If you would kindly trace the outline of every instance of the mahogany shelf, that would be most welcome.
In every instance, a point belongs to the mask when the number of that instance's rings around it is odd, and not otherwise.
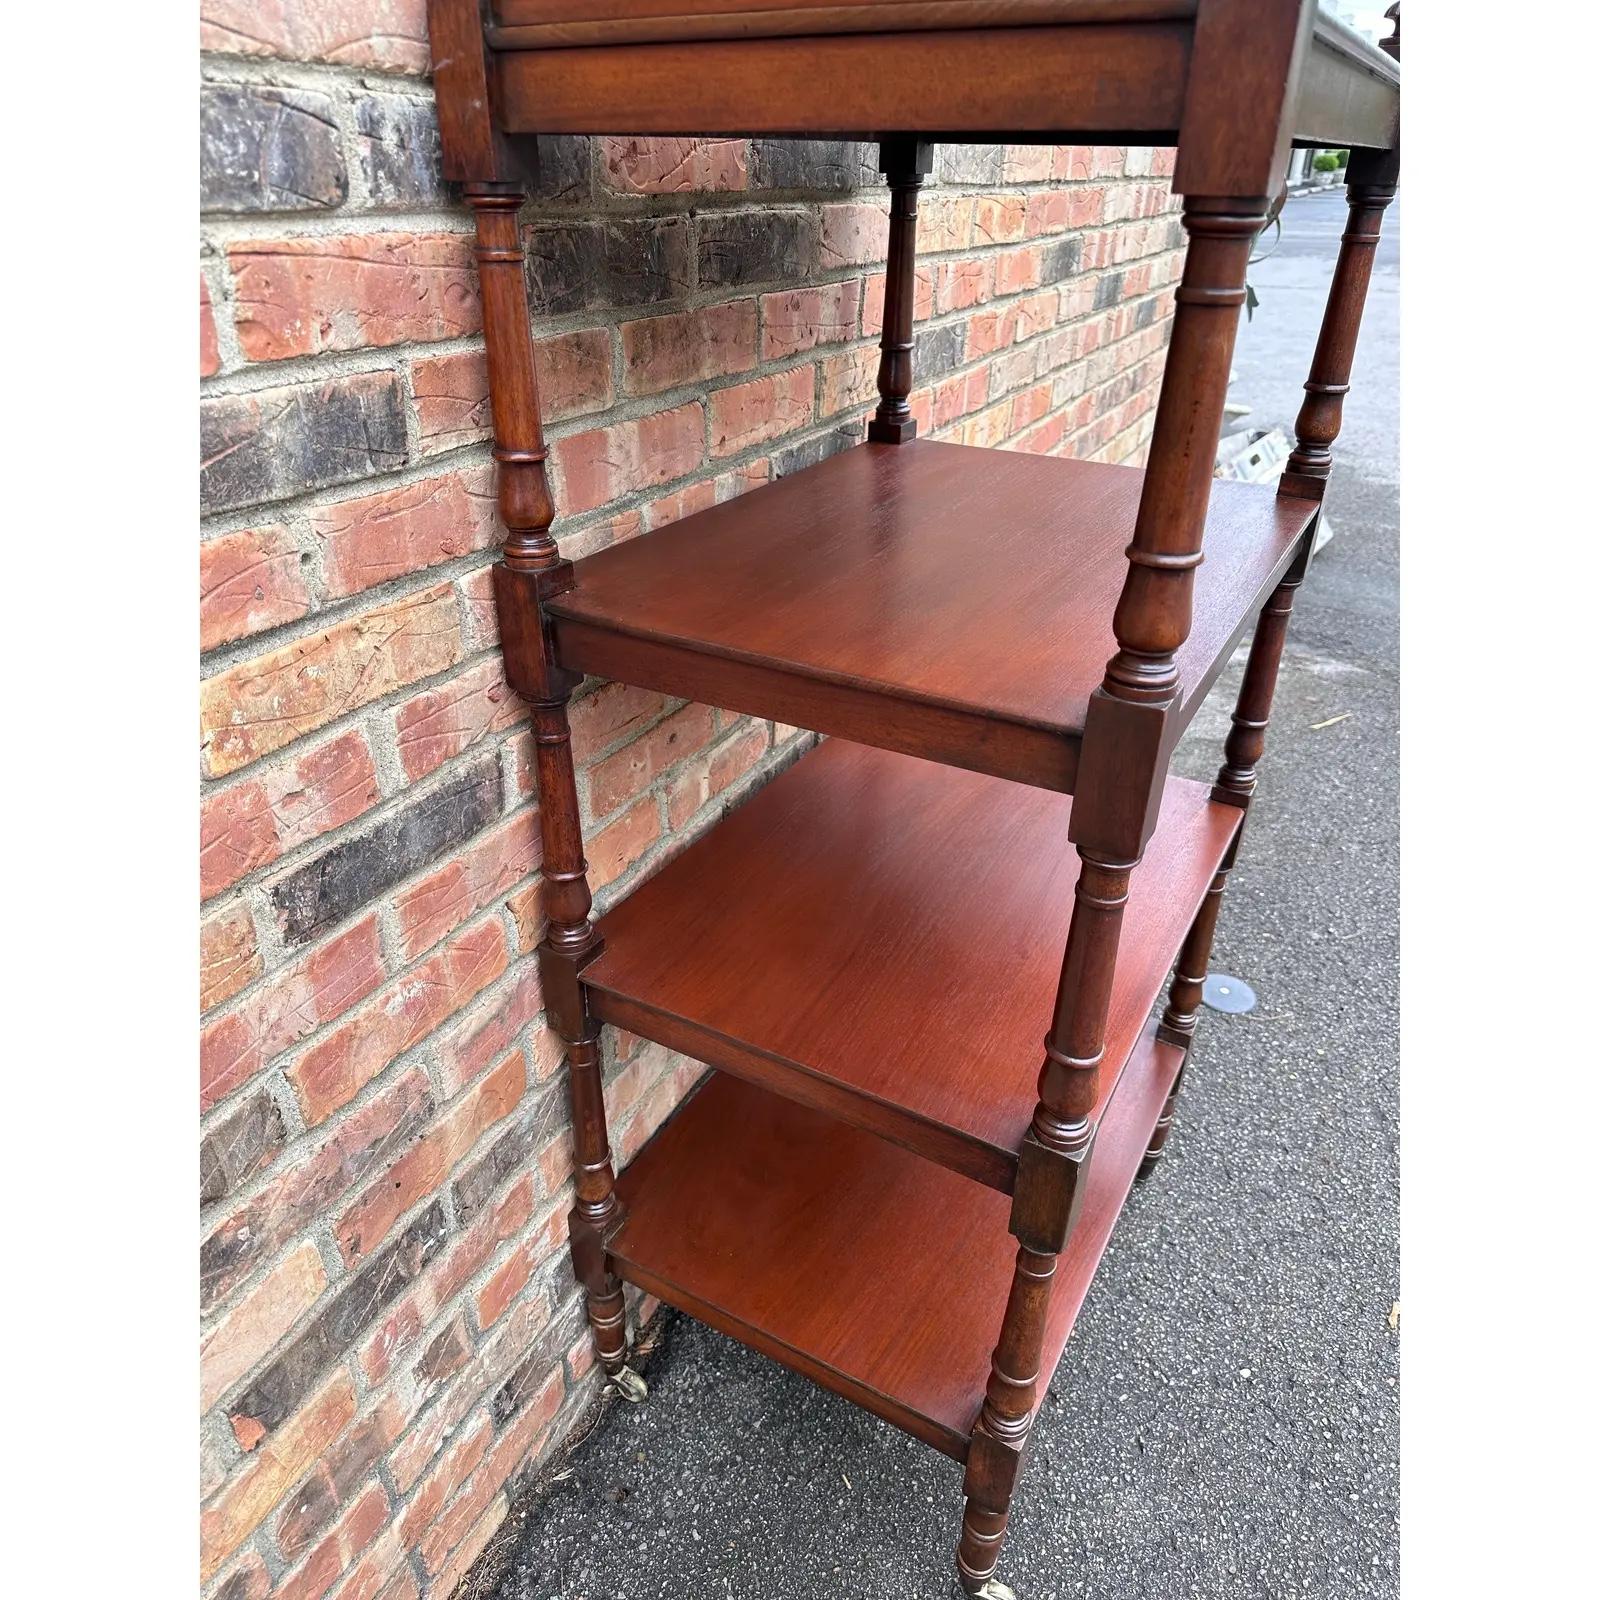
[[[627,1218],[607,1246],[620,1274],[640,1287],[817,1381],[959,1460],[966,1458],[1005,1304],[1015,1250],[1005,1197],[826,1116],[715,1072],[638,1154],[617,1180]],[[1042,1348],[1041,1389],[1053,1374],[1184,1054],[1143,1032],[1101,1122],[1081,1211],[1057,1266]]]
[[[581,671],[1060,791],[1073,789],[1087,704],[1117,646],[1111,625],[1145,476],[1143,469],[918,440],[862,446],[575,564],[573,587],[547,604],[561,661]],[[1211,494],[1191,632],[1176,658],[1185,694],[1177,725],[1187,722],[1291,560],[1318,506],[1260,485],[1218,482]]]
[[[1034,1417],[1137,1171],[1154,1171],[1169,1144],[1228,876],[1256,783],[1295,591],[1306,575],[1379,235],[1399,174],[1399,29],[1378,48],[1297,0],[428,0],[444,176],[462,183],[474,220],[505,553],[493,579],[507,684],[528,702],[539,795],[545,933],[538,954],[547,1022],[565,1044],[574,1151],[569,1240],[601,1370],[631,1400],[648,1392],[630,1361],[626,1280],[783,1362],[966,1463],[955,1575],[966,1595],[989,1600]],[[536,175],[536,134],[874,139],[888,194],[877,400],[859,447],[574,564],[560,554],[540,407],[520,208]],[[1145,469],[917,440],[917,214],[937,139],[1177,146],[1170,174],[1187,239]],[[594,924],[568,703],[585,673],[830,735]],[[1349,211],[1285,471],[1275,487],[1213,480],[1247,271],[1295,145],[1346,149]],[[619,1175],[610,1152],[603,1067],[606,1022],[711,1065],[704,1083]],[[1171,776],[1175,742],[1251,627],[1254,633],[1214,786]]]
[[[1080,861],[1066,838],[1071,798],[834,739],[812,751],[626,899],[600,924],[606,947],[582,974],[593,1015],[838,1117],[998,1190],[1012,1189],[1019,1147],[1038,1100],[1037,1082]],[[1210,801],[1205,786],[1169,777],[1157,831],[1133,876],[1116,969],[1099,1083],[1102,1107],[1131,1054],[1193,916],[1241,822],[1238,808]]]

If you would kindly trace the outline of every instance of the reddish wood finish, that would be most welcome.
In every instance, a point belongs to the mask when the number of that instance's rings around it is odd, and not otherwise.
[[[507,129],[514,132],[597,133],[623,125],[640,134],[923,134],[933,137],[1009,134],[1053,139],[1067,113],[1083,138],[1162,143],[1160,131],[1177,128],[1187,70],[1190,28],[1181,22],[1128,25],[1113,23],[1042,29],[1006,28],[647,44],[498,53],[496,85]]]
[[[1047,1024],[1077,863],[1065,841],[1070,799],[834,740],[813,751],[634,893],[603,920],[606,950],[582,975],[593,1014],[879,1133],[994,1187],[1010,1189],[1016,1154],[1033,1111],[1036,1051]],[[1174,778],[1158,833],[1134,880],[1140,892],[1109,1006],[1112,1067],[1119,1071],[1149,1014],[1187,927],[1233,836],[1238,814],[1207,801],[1203,787]]]
[[[497,607],[511,686],[530,700],[539,791],[546,931],[539,953],[550,1022],[567,1044],[567,1066],[574,1121],[576,1203],[569,1223],[575,1271],[585,1290],[599,1358],[607,1372],[617,1372],[625,1362],[625,1316],[620,1284],[606,1261],[601,1237],[619,1220],[601,1087],[596,1024],[585,1015],[577,974],[601,947],[589,916],[592,902],[586,874],[567,711],[573,676],[556,663],[543,626],[540,603],[571,578],[549,531],[552,515],[517,214],[523,195],[513,184],[469,183],[466,196],[474,214],[493,417],[499,512],[507,530],[503,558],[494,571]]]
[[[576,564],[576,586],[548,603],[560,659],[576,669],[1051,788],[1073,789],[1086,705],[1116,642],[1108,620],[1120,589],[1145,474],[1138,469],[920,441],[895,448],[869,444]],[[1206,561],[1194,574],[1195,625],[1175,659],[1186,688],[1177,723],[1186,722],[1281,573],[1315,509],[1256,485],[1218,484],[1206,525]]]
[[[894,29],[959,28],[1183,19],[1193,15],[1197,0],[700,0],[693,5],[676,0],[494,0],[495,43],[508,48],[548,48],[584,44],[607,44],[804,35]]]
[[[568,1046],[577,1171],[571,1242],[603,1366],[616,1374],[626,1355],[620,1269],[631,1278],[967,1461],[958,1578],[975,1595],[993,1575],[1033,1417],[1135,1169],[1165,1144],[1223,890],[1260,757],[1293,589],[1303,574],[1377,233],[1398,169],[1397,69],[1304,0],[601,0],[497,0],[487,30],[477,0],[430,0],[445,172],[464,182],[476,217],[506,552],[495,583],[509,682],[532,702],[550,929],[539,950],[548,1014]],[[555,547],[517,226],[516,133],[615,132],[882,135],[893,210],[878,410],[865,448],[573,568]],[[1176,179],[1190,241],[1146,473],[909,442],[915,201],[930,135],[1169,142],[1182,123]],[[591,923],[565,703],[584,670],[862,740],[899,756],[834,742],[608,916],[609,953]],[[1290,467],[1276,497],[1210,479],[1246,261],[1293,139],[1351,146],[1351,215]],[[599,1070],[598,1022],[606,1016],[783,1091],[717,1078],[614,1181]],[[1264,601],[1214,797],[1164,776],[1177,735]],[[1140,1027],[1190,913],[1171,996],[1159,1026]],[[1053,981],[1056,995],[1036,1084],[1029,1069]],[[985,776],[924,767],[920,754]]]
[[[913,372],[916,239],[918,193],[933,164],[933,146],[924,142],[900,139],[883,141],[879,167],[888,180],[891,196],[889,239],[885,283],[885,299],[878,384],[880,403],[866,430],[869,441],[896,444],[908,442],[917,432],[908,402]]]
[[[617,1181],[628,1218],[608,1244],[625,1278],[783,1362],[959,1459],[966,1453],[1013,1267],[1004,1197],[822,1114],[718,1073],[652,1139]],[[1054,1370],[1181,1058],[1149,1031],[1131,1061],[1105,1117],[1078,1227],[1057,1265],[1038,1367],[1041,1394]]]
[[[1209,48],[1193,0],[849,0],[817,6],[672,7],[644,12],[586,8],[565,17],[536,7],[505,10],[508,25],[490,27],[503,127],[522,132],[607,133],[624,125],[640,133],[829,134],[877,135],[912,132],[957,138],[1122,141],[1170,145],[1195,143],[1207,114],[1235,127],[1238,164],[1254,158],[1262,121],[1243,116],[1283,97],[1290,72],[1299,73],[1289,129],[1298,144],[1390,147],[1397,123],[1398,76],[1386,58],[1334,19],[1317,16],[1309,38],[1278,25],[1304,16],[1295,0],[1243,0],[1249,31],[1241,43],[1238,18],[1209,30],[1218,47]],[[1234,94],[1185,101],[1186,89],[1219,76]],[[1220,166],[1217,178],[1196,188],[1232,193]],[[1231,152],[1225,137],[1211,146],[1225,161]],[[1273,145],[1288,137],[1279,123]]]
[[[1381,230],[1382,215],[1396,194],[1398,160],[1388,155],[1376,161],[1362,152],[1354,152],[1347,190],[1349,217],[1342,239],[1310,375],[1305,385],[1306,398],[1295,422],[1296,444],[1280,481],[1280,492],[1321,500],[1332,467],[1332,445],[1339,434],[1365,299]]]

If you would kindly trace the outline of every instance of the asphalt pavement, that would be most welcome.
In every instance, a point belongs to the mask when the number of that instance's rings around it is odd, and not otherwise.
[[[1253,985],[1260,1003],[1245,1016],[1205,1012],[1166,1162],[1129,1202],[1042,1409],[999,1571],[1024,1600],[1244,1600],[1398,1594],[1398,1175],[1398,204],[1386,223],[1327,510],[1337,530],[1300,591],[1257,800],[1218,932],[1213,966]],[[960,1510],[957,1464],[686,1317],[669,1314],[644,1407],[613,1405],[555,1483],[515,1511],[514,1541],[496,1541],[494,1575],[474,1591],[503,1600],[822,1600],[826,1597],[947,1597]],[[1276,251],[1251,270],[1260,305],[1239,340],[1234,395],[1253,406],[1252,422],[1292,425],[1345,213],[1341,191],[1290,200]],[[1177,755],[1178,771],[1211,778],[1243,658],[1236,658]]]

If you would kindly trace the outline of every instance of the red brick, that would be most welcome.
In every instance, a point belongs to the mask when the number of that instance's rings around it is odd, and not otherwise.
[[[882,262],[886,258],[888,237],[888,214],[885,205],[869,203],[839,203],[825,205],[822,209],[820,264],[824,270]]]
[[[1026,199],[1025,230],[1029,238],[1060,232],[1069,226],[1069,215],[1076,191],[1060,190],[1046,190],[1030,194]]]
[[[1042,254],[1038,246],[1004,252],[996,260],[995,293],[1005,295],[1038,288],[1042,273]]]
[[[223,776],[384,695],[454,664],[461,656],[460,620],[451,586],[442,585],[387,602],[369,612],[235,666],[202,683],[201,720],[205,771],[212,776]]]
[[[1053,453],[1063,438],[1067,420],[1064,414],[1059,415],[1013,441],[1013,448],[1039,454]]]
[[[220,1577],[213,1592],[214,1600],[267,1600],[272,1592],[272,1579],[261,1557],[253,1550],[247,1550],[237,1563]]]
[[[206,1582],[255,1530],[275,1504],[300,1480],[355,1416],[355,1393],[348,1373],[338,1369],[323,1388],[254,1452],[220,1493],[201,1513],[201,1579]]]
[[[320,1122],[351,1099],[394,1060],[430,1034],[505,970],[507,955],[501,924],[491,921],[460,935],[435,956],[376,996],[330,1036],[298,1057],[286,1070],[308,1125]]]
[[[373,1483],[340,1519],[333,1531],[309,1555],[302,1566],[281,1580],[275,1592],[274,1600],[321,1600],[388,1523],[390,1511],[387,1495],[379,1484]]]
[[[330,1600],[420,1600],[420,1595],[408,1563],[408,1556],[395,1524],[391,1524],[368,1551],[360,1558],[330,1596]]]
[[[333,1207],[356,1184],[407,1145],[421,1130],[433,1107],[428,1081],[420,1071],[411,1071],[351,1114],[303,1160],[279,1171],[247,1202],[212,1231],[201,1248],[202,1303],[209,1309],[232,1291],[262,1263]]]
[[[502,733],[528,717],[526,705],[506,685],[499,657],[478,663],[457,677],[397,707],[393,713],[398,753],[408,778],[414,783],[482,740]]]
[[[973,228],[973,242],[978,245],[1012,243],[1021,240],[1025,234],[1027,213],[1030,199],[1021,196],[1005,195],[980,197],[975,202]]]
[[[974,198],[966,195],[935,195],[925,197],[920,207],[915,241],[919,253],[930,254],[966,248],[970,243],[976,206]]]
[[[717,391],[710,396],[712,452],[715,457],[728,456],[801,427],[812,417],[813,377],[810,367],[800,367],[787,372],[770,374],[736,386]]]
[[[220,369],[220,363],[216,327],[209,286],[203,274],[200,278],[200,374],[202,378],[212,375]]]
[[[818,345],[845,342],[855,337],[860,315],[861,283],[857,278],[818,287],[794,289],[767,294],[761,297],[762,337],[762,356],[764,360],[782,359],[808,351]]]
[[[586,765],[596,754],[623,739],[633,737],[665,709],[665,697],[654,691],[616,683],[609,683],[572,704],[570,715],[574,759],[580,767]]]
[[[939,263],[937,279],[937,303],[942,312],[964,309],[985,302],[991,298],[995,289],[995,262],[993,258],[973,258],[965,260]]]
[[[441,1085],[448,1096],[456,1094],[510,1049],[520,1033],[542,1010],[543,998],[536,964],[526,962],[517,969],[511,987],[498,997],[484,1000],[451,1031],[440,1046],[437,1055]]]
[[[478,569],[456,580],[463,610],[463,641],[466,652],[470,654],[498,647],[499,639],[493,587],[493,566],[489,565]]]
[[[1014,434],[1031,425],[1045,415],[1051,407],[1051,384],[1045,383],[1016,396],[1013,400],[1009,431]]]
[[[715,481],[717,499],[719,503],[731,500],[769,482],[771,477],[771,458],[758,458],[739,465],[719,475]]]
[[[967,361],[977,360],[1009,345],[1013,336],[1015,324],[1008,311],[989,311],[975,314],[968,322],[965,356]]]
[[[933,427],[943,429],[962,416],[980,408],[987,403],[989,387],[989,369],[985,367],[949,380],[935,388],[933,404]]]
[[[322,1024],[332,1021],[379,986],[384,976],[376,916],[371,916],[275,973],[236,1008],[210,1024],[201,1035],[201,1104],[204,1111],[263,1070],[271,1060]]]
[[[258,0],[201,0],[201,48],[218,52],[361,67],[379,67],[421,73],[428,67],[426,0],[277,0],[263,7]]]
[[[543,932],[544,922],[542,881],[537,881],[507,897],[507,907],[515,922],[518,954],[527,954],[534,950]]]
[[[1049,180],[1054,159],[1055,147],[1048,145],[1006,145],[1002,178],[1004,183],[1017,185],[1039,183]]]
[[[648,525],[653,530],[713,505],[717,502],[716,480],[703,480],[675,491],[652,502],[645,509]]]
[[[475,838],[459,855],[395,897],[394,906],[400,928],[402,951],[408,960],[420,955],[533,872],[541,859],[538,813],[527,809]]]
[[[474,1312],[479,1329],[486,1329],[493,1324],[522,1291],[530,1280],[537,1265],[532,1244],[522,1244],[512,1251],[502,1263],[493,1270],[475,1298]]]
[[[754,768],[767,749],[768,737],[765,724],[755,723],[746,727],[733,741],[720,747],[707,761],[697,764],[674,781],[668,796],[669,827],[676,830],[682,827],[702,805]]]
[[[563,1374],[559,1368],[549,1378],[535,1399],[520,1412],[501,1436],[467,1486],[428,1530],[418,1547],[425,1569],[434,1574],[443,1574],[449,1555],[471,1549],[487,1512],[503,1502],[499,1492],[508,1478],[537,1448],[560,1406],[564,1391]],[[438,1593],[450,1594],[451,1583],[441,1575],[437,1584]],[[481,1549],[481,1544],[465,1558],[468,1565]],[[481,1541],[485,1544],[493,1529],[492,1525]]]
[[[559,501],[568,515],[578,515],[638,490],[664,484],[689,474],[704,461],[705,410],[698,401],[634,420],[570,436],[557,442],[551,452],[565,490]]]
[[[885,288],[885,275],[877,272],[864,280],[861,332],[868,337],[879,337],[882,331]],[[917,267],[913,311],[914,321],[922,321],[932,316],[934,305],[934,270],[931,265],[923,264]]]
[[[262,973],[263,963],[256,945],[253,923],[245,906],[235,905],[204,921],[201,928],[200,1010],[203,1014],[231,997]]]
[[[1010,320],[1010,338],[1019,341],[1031,338],[1055,325],[1058,313],[1059,298],[1050,290],[1012,302],[1007,308],[1007,315]]]
[[[821,380],[821,396],[818,406],[818,417],[829,417],[839,412],[877,399],[876,380],[880,362],[880,353],[876,346],[861,346],[846,352],[825,358],[819,365]]]
[[[1096,186],[1068,191],[1069,203],[1067,226],[1075,228],[1099,224],[1105,214],[1107,192],[1103,187]]]
[[[418,453],[428,455],[489,439],[492,432],[486,353],[480,349],[415,360],[411,366],[411,383],[418,428]]]
[[[695,310],[661,315],[624,323],[621,328],[624,390],[630,395],[647,395],[752,369],[756,364],[757,301],[748,298]]]
[[[602,818],[630,802],[677,761],[709,744],[715,733],[713,713],[710,707],[690,704],[590,769],[587,782],[591,815]]]
[[[415,1287],[391,1309],[357,1349],[357,1361],[368,1384],[379,1384],[397,1364],[413,1352],[423,1332],[499,1248],[524,1230],[532,1215],[533,1180],[526,1175],[513,1180],[503,1196],[474,1220],[463,1235],[429,1268]],[[420,1473],[432,1453],[414,1461],[406,1436],[400,1438],[393,1467],[398,1488],[405,1494],[413,1481],[409,1471]],[[410,1470],[403,1473],[397,1461],[407,1461]]]
[[[603,181],[611,190],[626,194],[671,194],[707,191],[742,191],[748,187],[748,146],[745,140],[721,138],[674,138],[605,137],[599,140]]]
[[[409,1492],[461,1426],[478,1409],[479,1397],[498,1385],[527,1354],[549,1323],[549,1306],[537,1297],[525,1297],[490,1335],[486,1337],[464,1379],[453,1386],[409,1426],[392,1451],[388,1464],[394,1483],[403,1495]]]
[[[541,413],[546,421],[557,421],[610,408],[614,400],[610,330],[596,327],[537,339],[535,349]]]
[[[200,544],[200,614],[202,651],[300,618],[311,610],[311,600],[303,574],[304,558],[285,528],[272,525],[226,533]]]
[[[444,356],[420,358],[412,362],[411,375],[419,435],[419,454],[428,455],[489,439],[492,429],[485,354],[479,349]],[[614,401],[610,337],[607,329],[586,329],[541,339],[535,345],[542,417],[548,423],[609,408]]]
[[[443,1507],[482,1462],[494,1437],[493,1425],[488,1417],[484,1417],[442,1455],[438,1463],[423,1479],[402,1513],[399,1525],[400,1540],[408,1547],[413,1546]]]
[[[1054,147],[1050,174],[1053,179],[1085,180],[1091,175],[1093,155],[1092,147],[1064,145]]]
[[[500,539],[492,473],[487,463],[459,472],[448,473],[316,509],[310,514],[310,526],[321,545],[326,592],[337,599],[491,546]]]
[[[478,333],[482,321],[470,240],[466,234],[378,234],[254,241],[229,248],[229,263],[234,276],[234,320],[244,355],[255,362],[319,353],[436,340]]]
[[[526,1059],[518,1049],[462,1096],[430,1131],[409,1150],[401,1160],[374,1181],[339,1218],[334,1226],[337,1242],[347,1265],[364,1258],[386,1237],[394,1223],[440,1187],[456,1163],[486,1130],[515,1111],[527,1083]]]
[[[509,1503],[504,1493],[496,1493],[475,1524],[463,1534],[454,1529],[451,1536],[460,1538],[456,1548],[441,1563],[434,1588],[441,1594],[453,1594],[504,1522],[509,1511]]]
[[[371,753],[362,732],[353,730],[312,749],[281,768],[206,796],[201,805],[201,864],[202,898],[206,900],[251,872],[274,861],[289,850],[355,818],[378,802],[379,791]]]
[[[611,883],[639,859],[659,836],[659,821],[656,802],[653,797],[646,797],[618,819],[594,834],[586,849],[590,867],[591,886],[597,890]]]
[[[307,1240],[283,1258],[253,1290],[228,1311],[202,1340],[200,1358],[200,1411],[207,1411],[287,1334],[301,1316],[315,1304],[328,1280],[317,1247]]]

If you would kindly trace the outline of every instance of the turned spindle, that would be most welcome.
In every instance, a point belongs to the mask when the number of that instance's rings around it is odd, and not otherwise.
[[[588,1016],[578,974],[602,943],[590,919],[592,900],[584,854],[567,706],[576,678],[556,661],[541,614],[542,601],[570,586],[570,570],[549,530],[555,512],[549,489],[523,259],[517,216],[524,195],[518,184],[467,183],[466,198],[474,214],[493,420],[498,506],[507,537],[493,577],[508,681],[530,704],[542,843],[543,904],[547,925],[538,952],[549,1021],[567,1047],[567,1079],[573,1116],[575,1202],[569,1228],[576,1275],[586,1290],[587,1308],[599,1359],[609,1374],[622,1372],[626,1356],[625,1312],[620,1282],[610,1269],[603,1242],[620,1217],[606,1126],[597,1025]]]
[[[916,289],[916,237],[919,194],[933,161],[933,145],[910,138],[883,139],[880,148],[880,169],[888,180],[891,204],[878,381],[879,403],[866,431],[869,441],[899,444],[914,438],[917,428],[907,400],[913,383],[914,324]]]

